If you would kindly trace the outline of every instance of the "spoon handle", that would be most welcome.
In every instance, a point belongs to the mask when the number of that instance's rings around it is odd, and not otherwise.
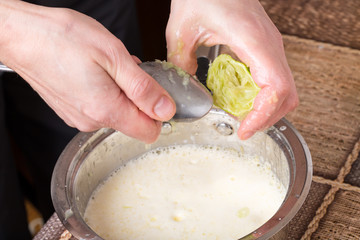
[[[216,46],[209,47],[205,47],[203,46],[199,47],[199,48],[196,54],[198,59],[201,58],[208,59],[206,60],[210,63],[220,54],[222,45],[214,45]],[[14,72],[14,70],[13,70],[2,63],[0,61],[0,72]]]
[[[2,63],[0,61],[0,71],[7,72],[14,72],[14,70],[13,70]]]

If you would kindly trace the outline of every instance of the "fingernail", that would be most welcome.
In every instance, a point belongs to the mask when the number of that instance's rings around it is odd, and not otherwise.
[[[172,116],[174,106],[171,100],[166,96],[162,96],[156,104],[154,108],[154,113],[162,120],[169,120]]]
[[[241,139],[244,140],[248,139],[249,138],[254,135],[254,132],[250,131],[246,132],[245,133],[241,135]]]

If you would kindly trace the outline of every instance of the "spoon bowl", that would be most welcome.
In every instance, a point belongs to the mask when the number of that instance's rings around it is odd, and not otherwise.
[[[181,69],[167,62],[155,61],[153,62],[145,62],[140,64],[140,67],[152,77],[168,92],[175,102],[176,106],[176,112],[173,118],[174,121],[182,121],[191,122],[199,119],[209,112],[213,105],[213,100],[211,94],[208,89],[192,76],[185,72]]]

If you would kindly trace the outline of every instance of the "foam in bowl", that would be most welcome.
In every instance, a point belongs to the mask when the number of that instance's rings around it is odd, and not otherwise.
[[[206,145],[187,144],[156,148],[141,156],[128,162],[116,171],[95,190],[86,208],[84,218],[87,223],[98,235],[107,240],[116,239],[195,239],[238,239],[248,234],[258,228],[272,217],[280,207],[286,195],[286,189],[273,172],[266,160],[258,156],[245,154],[233,149]]]

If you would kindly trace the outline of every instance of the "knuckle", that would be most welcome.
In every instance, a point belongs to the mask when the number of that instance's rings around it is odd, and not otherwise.
[[[107,107],[100,108],[96,107],[91,107],[91,108],[87,110],[86,114],[96,125],[100,127],[105,126],[109,126],[110,113],[107,111]]]
[[[291,82],[291,79],[285,74],[283,75],[279,75],[278,77],[280,80],[279,84],[276,84],[276,86],[274,86],[276,90],[276,94],[277,94],[279,98],[286,98],[290,96],[288,95],[291,95],[293,91],[294,87]]]
[[[148,94],[149,93],[151,88],[152,88],[152,82],[150,78],[141,76],[143,77],[138,77],[131,81],[130,90],[129,96],[128,97],[132,100],[144,99]]]
[[[291,96],[290,103],[290,111],[291,111],[298,107],[299,103],[299,99],[296,93],[296,96],[292,97]]]
[[[282,35],[278,29],[276,27],[274,31],[273,34],[274,32],[274,37],[277,42],[282,46],[283,44],[283,40]]]
[[[100,105],[96,103],[91,103],[93,104],[87,104],[81,109],[81,113],[84,117],[84,120],[81,121],[77,123],[77,127],[79,130],[86,131],[92,131],[104,126],[106,126],[107,122],[108,114],[107,107],[105,106],[101,107]]]
[[[290,84],[285,84],[283,85],[277,89],[277,95],[278,95],[280,99],[284,99],[284,103],[286,104],[288,112],[289,111],[291,111],[295,109],[299,104],[299,99],[295,88]]]
[[[71,32],[74,28],[76,21],[74,14],[74,11],[70,9],[55,9],[56,13],[55,13],[61,21],[61,26],[63,29],[65,33],[67,33]]]
[[[106,58],[111,64],[109,65],[116,66],[122,66],[124,63],[124,61],[120,53],[124,51],[124,47],[121,42],[117,39],[115,38],[107,37],[106,39],[106,43],[107,43],[102,49],[103,52],[106,57]]]
[[[74,128],[75,126],[79,131],[84,132],[90,132],[98,129],[92,124],[87,121],[78,121],[74,124]]]
[[[90,118],[93,123],[94,127],[93,128],[109,127],[113,127],[117,125],[124,120],[122,118],[126,118],[132,115],[130,112],[127,116],[121,114],[122,111],[115,106],[121,106],[122,109],[127,109],[129,112],[129,101],[126,94],[122,91],[110,101],[114,104],[107,104],[103,102],[99,103],[88,104],[84,110],[84,114]]]
[[[286,97],[289,93],[289,89],[287,85],[288,84],[281,86],[276,90],[277,94],[280,98],[282,98]]]

